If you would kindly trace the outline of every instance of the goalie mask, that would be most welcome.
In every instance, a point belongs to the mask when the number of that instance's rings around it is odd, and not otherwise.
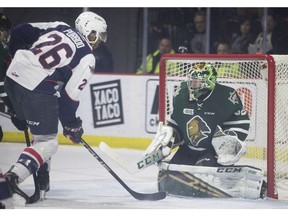
[[[201,66],[191,70],[189,75],[188,76],[187,84],[189,91],[189,99],[190,101],[194,100],[198,100],[199,97],[209,91],[212,91],[215,87],[217,77],[217,73],[214,67],[210,65],[201,64]]]
[[[78,31],[85,37],[92,47],[94,49],[98,47],[101,42],[106,42],[107,38],[107,25],[105,20],[100,16],[92,12],[88,11],[81,13],[77,18],[75,22],[75,26]]]

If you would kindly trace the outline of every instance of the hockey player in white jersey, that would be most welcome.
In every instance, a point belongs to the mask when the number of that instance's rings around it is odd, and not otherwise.
[[[100,16],[92,12],[87,11],[80,14],[75,22],[76,29],[71,28],[68,24],[61,22],[35,23],[25,23],[18,26],[12,31],[10,51],[14,57],[7,72],[7,76],[4,83],[5,90],[11,100],[18,119],[26,121],[27,124],[33,137],[33,145],[24,149],[20,155],[18,160],[9,170],[5,175],[6,179],[14,193],[18,190],[18,184],[22,182],[29,176],[34,173],[55,154],[58,148],[58,142],[57,138],[58,130],[58,121],[59,119],[63,127],[63,134],[74,143],[79,143],[83,133],[82,122],[81,118],[76,116],[76,112],[79,105],[79,95],[93,74],[95,69],[95,59],[92,53],[92,49],[98,46],[102,42],[106,42],[107,36],[107,26],[105,20]]]

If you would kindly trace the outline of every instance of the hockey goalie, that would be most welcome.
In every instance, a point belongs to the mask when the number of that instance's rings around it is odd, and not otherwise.
[[[233,197],[255,199],[264,198],[266,193],[266,184],[264,180],[264,174],[262,170],[255,167],[239,165],[236,164],[246,152],[246,147],[245,140],[248,134],[250,124],[250,120],[235,89],[216,83],[217,73],[214,67],[210,65],[202,64],[190,70],[187,80],[181,83],[180,87],[173,97],[173,111],[167,124],[160,122],[156,136],[145,152],[146,157],[160,151],[162,160],[158,162],[159,169],[158,182],[159,191],[164,191],[171,195],[191,197],[213,197],[224,198]]]

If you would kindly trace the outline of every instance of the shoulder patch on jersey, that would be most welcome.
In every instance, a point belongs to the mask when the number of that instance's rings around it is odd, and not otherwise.
[[[194,115],[194,109],[184,108],[183,110],[183,114],[190,115]]]
[[[229,93],[230,95],[228,99],[229,100],[234,104],[238,104],[239,102],[236,92],[237,91],[234,91]]]

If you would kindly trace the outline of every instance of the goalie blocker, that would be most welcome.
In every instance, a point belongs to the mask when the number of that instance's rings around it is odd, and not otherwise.
[[[234,166],[212,167],[196,166],[186,165],[170,164],[166,162],[160,162],[159,166],[158,185],[159,191],[164,191],[168,194],[172,195],[188,197],[213,198],[244,198],[253,199],[264,198],[266,195],[266,184],[263,179],[264,173],[261,169],[249,166]]]

